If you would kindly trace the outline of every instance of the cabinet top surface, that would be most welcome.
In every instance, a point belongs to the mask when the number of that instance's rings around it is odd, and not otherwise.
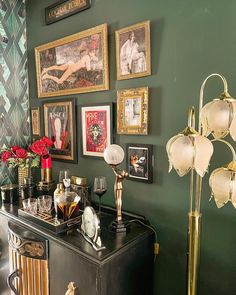
[[[96,263],[100,263],[105,262],[115,255],[117,255],[126,249],[140,242],[144,239],[154,234],[149,228],[137,222],[132,222],[130,225],[130,230],[126,233],[114,233],[109,230],[109,225],[115,218],[114,213],[109,212],[104,212],[100,220],[101,232],[101,236],[102,242],[106,249],[96,252],[92,247],[83,237],[78,231],[74,230],[62,234],[58,234],[54,233],[39,225],[29,221],[22,217],[18,215],[18,206],[5,205],[5,206],[0,208],[0,213],[5,216],[13,220],[22,225],[28,229],[50,240],[53,240],[58,243],[80,254],[86,258],[92,260]],[[129,217],[129,219],[135,219],[130,217]]]

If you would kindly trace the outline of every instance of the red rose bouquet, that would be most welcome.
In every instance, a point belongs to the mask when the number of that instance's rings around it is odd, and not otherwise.
[[[1,148],[0,150],[1,160],[9,166],[7,167],[13,167],[11,168],[18,167],[39,167],[40,165],[40,157],[43,157],[49,155],[49,151],[48,150],[53,144],[53,143],[48,137],[44,137],[36,141],[30,146],[29,145],[29,150],[22,148],[17,145],[7,148]]]

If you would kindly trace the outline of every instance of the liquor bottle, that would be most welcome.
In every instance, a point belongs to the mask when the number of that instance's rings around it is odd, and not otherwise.
[[[54,192],[54,202],[55,214],[56,216],[54,217],[58,218],[58,205],[57,203],[59,200],[60,195],[64,194],[65,190],[64,189],[63,183],[58,183],[57,186],[56,190]]]

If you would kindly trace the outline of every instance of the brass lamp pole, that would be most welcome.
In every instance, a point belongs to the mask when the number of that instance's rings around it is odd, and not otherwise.
[[[212,196],[214,196],[216,203],[219,208],[225,204],[230,200],[236,208],[236,192],[232,191],[235,184],[236,174],[236,158],[234,149],[229,143],[221,139],[230,133],[233,139],[236,140],[236,100],[231,97],[228,92],[228,87],[226,79],[220,75],[215,73],[208,76],[201,85],[199,101],[199,118],[198,131],[195,130],[195,116],[193,107],[189,110],[188,119],[188,126],[180,133],[169,140],[166,147],[170,164],[170,170],[174,167],[180,177],[190,172],[190,209],[188,215],[188,233],[187,292],[188,295],[196,295],[197,291],[197,279],[199,266],[201,227],[201,217],[202,215],[200,210],[201,204],[202,178],[207,170],[213,151],[212,141],[220,141],[226,144],[231,149],[233,156],[233,161],[223,168],[219,168],[212,172],[210,179],[210,185],[212,189]],[[224,87],[223,93],[217,98],[203,107],[203,103],[204,91],[206,83],[211,77],[218,77],[222,80]],[[217,194],[221,183],[226,183],[226,179],[229,186],[224,186],[223,193],[221,188],[221,194]],[[211,133],[215,139],[211,141],[206,137]]]

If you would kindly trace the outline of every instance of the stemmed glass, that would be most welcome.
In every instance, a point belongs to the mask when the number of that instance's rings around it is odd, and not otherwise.
[[[107,189],[107,185],[106,178],[103,176],[96,176],[94,180],[94,192],[99,198],[99,208],[98,215],[101,216],[101,197],[106,193]]]

